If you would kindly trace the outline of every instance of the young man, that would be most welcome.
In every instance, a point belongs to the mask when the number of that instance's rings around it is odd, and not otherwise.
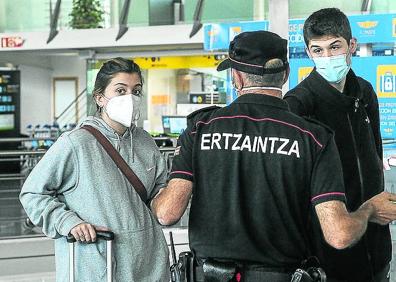
[[[370,83],[359,77],[351,70],[351,58],[357,47],[356,39],[352,37],[350,25],[346,15],[336,8],[326,8],[318,11],[309,16],[304,25],[304,38],[308,54],[315,64],[315,68],[308,77],[295,88],[289,91],[284,98],[288,103],[291,111],[301,116],[308,116],[316,119],[327,125],[335,131],[335,139],[339,152],[342,164],[348,209],[353,212],[364,202],[371,197],[383,191],[384,187],[383,179],[382,146],[379,123],[379,113],[377,97]],[[365,234],[354,246],[344,250],[337,250],[327,245],[321,234],[318,222],[313,222],[313,233],[315,252],[329,277],[343,281],[388,281],[389,263],[391,259],[391,240],[389,227],[372,224],[369,225]]]

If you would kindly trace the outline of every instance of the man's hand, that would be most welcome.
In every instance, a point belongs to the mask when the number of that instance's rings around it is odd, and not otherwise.
[[[192,194],[192,189],[193,185],[191,181],[183,179],[173,178],[168,184],[167,188],[161,189],[151,202],[151,209],[158,221],[162,225],[171,225],[176,223],[180,219],[184,212],[188,204],[190,198]]]
[[[391,193],[387,192],[383,192],[367,200],[364,204],[372,205],[374,211],[370,218],[370,222],[378,223],[379,224],[384,225],[388,224],[394,220],[396,220],[396,194]]]
[[[103,227],[94,226],[94,225],[87,223],[81,223],[72,228],[70,232],[78,242],[79,241],[86,243],[95,242],[96,240],[96,231],[109,231],[107,228]]]
[[[355,211],[350,213],[348,212],[344,203],[340,201],[328,201],[316,205],[315,208],[323,233],[325,240],[332,246],[337,249],[343,249],[356,243],[366,231],[368,221],[380,224],[385,225],[396,219],[396,195],[388,192],[382,192],[365,202]]]

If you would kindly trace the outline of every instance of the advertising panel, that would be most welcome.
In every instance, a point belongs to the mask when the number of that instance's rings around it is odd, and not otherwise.
[[[249,22],[228,23],[212,24],[204,24],[204,50],[212,50],[210,51],[219,50],[228,50],[229,42],[232,41],[235,36],[242,32],[250,31],[263,30],[268,30],[268,21],[253,21]]]
[[[396,39],[396,14],[372,14],[368,15],[353,15],[348,17],[352,31],[352,36],[357,38],[358,43],[394,43]],[[204,27],[204,50],[227,50],[229,43],[235,35],[241,32],[255,30],[268,30],[268,21],[264,21],[260,22],[244,22],[236,23],[206,24]],[[303,27],[305,19],[293,19],[289,21],[289,47],[304,47],[305,45],[303,35]]]
[[[372,15],[356,15],[348,17],[350,22],[351,27],[353,36],[356,37],[359,43],[391,43],[395,42],[396,37],[394,33],[394,28],[396,16],[395,14],[374,14]]]
[[[303,35],[303,27],[305,19],[299,19],[295,20],[289,20],[289,47],[304,47],[305,45]]]

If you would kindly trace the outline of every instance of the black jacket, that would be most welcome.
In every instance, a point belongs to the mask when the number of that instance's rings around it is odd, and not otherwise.
[[[311,74],[296,87],[288,92],[284,98],[288,103],[291,111],[301,116],[308,116],[316,119],[327,125],[335,131],[335,138],[342,163],[347,201],[347,206],[350,211],[355,211],[363,202],[384,190],[382,156],[382,145],[379,124],[379,114],[377,97],[370,83],[356,76],[351,69],[347,76],[344,93],[341,93],[334,88],[314,70]],[[345,250],[338,251],[330,247],[325,243],[320,231],[316,217],[313,217],[314,221],[313,233],[315,252],[327,272],[328,276],[353,281],[370,281],[370,277],[385,267],[391,259],[391,240],[389,227],[370,223],[364,237],[354,246]]]

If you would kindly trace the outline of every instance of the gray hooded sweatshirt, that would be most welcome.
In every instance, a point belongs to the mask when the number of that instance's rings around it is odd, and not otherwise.
[[[80,128],[83,124],[91,125],[105,135],[144,184],[149,199],[155,195],[161,187],[166,186],[166,163],[150,135],[142,129],[134,127],[120,136],[99,117],[89,117],[75,129],[62,135],[51,147],[32,171],[24,183],[20,196],[20,200],[27,214],[34,224],[42,228],[44,235],[55,239],[56,275],[58,282],[68,281],[68,246],[65,237],[75,225],[85,222],[108,228],[115,233],[113,265],[114,281],[124,282],[131,281],[169,281],[169,259],[167,245],[161,228],[146,205],[141,201],[140,197],[103,148],[89,132]],[[75,250],[76,264],[76,281],[105,281],[106,273],[106,243],[100,239],[96,244],[76,243]]]

